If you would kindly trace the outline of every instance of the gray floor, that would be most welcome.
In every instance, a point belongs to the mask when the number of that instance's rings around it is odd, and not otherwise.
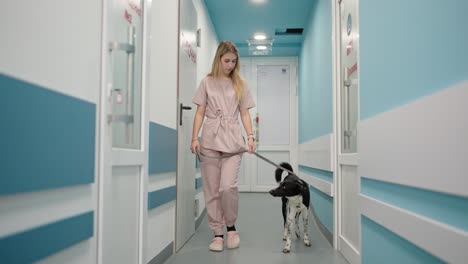
[[[282,227],[281,200],[278,198],[274,198],[265,193],[240,193],[239,216],[236,226],[239,231],[241,241],[240,248],[231,250],[226,249],[222,252],[216,253],[208,250],[208,245],[211,241],[213,235],[208,226],[206,216],[195,234],[180,251],[175,254],[168,259],[164,264],[179,264],[198,263],[209,264],[213,263],[234,264],[266,263],[270,264],[291,263],[321,263],[328,264],[347,263],[341,254],[333,249],[326,239],[320,234],[310,214],[309,218],[311,221],[309,227],[309,233],[312,245],[311,247],[306,247],[301,240],[294,238],[291,248],[291,253],[286,254],[281,252],[285,243],[282,239]]]

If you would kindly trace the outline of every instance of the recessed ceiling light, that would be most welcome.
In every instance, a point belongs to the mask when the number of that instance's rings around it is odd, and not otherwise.
[[[266,35],[262,34],[255,34],[254,37],[254,39],[259,40],[265,40],[266,39]]]
[[[256,46],[256,49],[261,50],[266,50],[267,48],[267,47],[263,45],[260,45]]]
[[[257,4],[263,4],[267,2],[267,0],[250,0],[252,3]]]

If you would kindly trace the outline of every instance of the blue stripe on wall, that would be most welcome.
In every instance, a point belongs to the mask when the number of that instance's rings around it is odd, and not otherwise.
[[[445,263],[413,244],[373,221],[363,215],[361,216],[362,242],[361,259],[363,264],[372,264],[376,263],[383,264],[406,263],[420,263],[422,264]]]
[[[9,194],[90,183],[94,182],[95,160],[96,108],[94,104],[69,96],[64,95],[24,81],[0,74],[0,85],[2,92],[0,99],[0,115],[2,122],[2,127],[0,141],[0,175],[0,194]]]
[[[316,177],[327,182],[332,183],[333,183],[333,172],[328,171],[314,168],[309,167],[301,165],[299,165],[299,171],[309,175],[312,176]]]
[[[156,123],[150,122],[149,129],[149,175],[154,174],[168,172],[172,172],[176,171],[177,147],[177,130],[169,128]]]
[[[176,199],[176,186],[172,186],[170,187],[158,190],[151,192],[148,193],[148,210],[150,210]]]
[[[197,190],[201,188],[202,188],[202,178],[196,178],[195,181],[195,189],[197,189]]]
[[[195,158],[195,167],[197,172],[200,172],[200,161],[197,155]]]
[[[360,115],[362,120],[402,105],[456,84],[468,79],[468,53],[466,49],[468,45],[468,34],[466,34],[466,10],[468,10],[468,1],[460,1],[456,0],[440,1],[415,0],[409,1],[403,0],[385,1],[361,0],[359,4],[360,36],[360,64],[361,84]],[[413,19],[416,13],[424,14],[424,19]]]
[[[200,161],[198,157],[195,157],[195,167],[197,172],[200,172]],[[201,137],[198,137],[199,142],[201,142]]]
[[[94,213],[91,211],[86,213],[65,219],[39,227],[23,232],[9,236],[0,239],[0,254],[2,263],[13,263],[18,264],[35,262],[67,248],[93,236],[93,223]]]
[[[309,186],[311,197],[311,202],[313,205],[316,212],[317,216],[325,227],[326,227],[331,234],[334,230],[333,228],[334,224],[333,215],[333,198],[325,194],[319,190],[312,186]]]
[[[456,227],[468,232],[468,198],[461,197],[402,185],[380,181],[363,177],[361,177],[361,192],[368,196],[396,206]]]

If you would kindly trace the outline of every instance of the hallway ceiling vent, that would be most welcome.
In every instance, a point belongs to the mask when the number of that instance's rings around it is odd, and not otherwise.
[[[283,29],[283,28],[278,29],[279,28],[275,29],[275,35],[283,35],[281,36],[288,35],[302,35],[304,29],[302,28],[287,28]]]

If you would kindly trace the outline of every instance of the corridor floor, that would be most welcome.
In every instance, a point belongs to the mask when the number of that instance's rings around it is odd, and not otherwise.
[[[309,216],[309,235],[311,240],[312,246],[307,248],[304,244],[302,240],[296,239],[294,235],[290,253],[286,254],[282,252],[284,244],[282,237],[283,230],[282,225],[281,202],[280,198],[274,198],[266,193],[240,193],[240,199],[238,220],[236,227],[239,231],[241,243],[239,248],[231,250],[226,249],[222,252],[212,252],[208,250],[208,245],[211,241],[213,235],[208,226],[206,214],[199,228],[194,235],[184,246],[180,251],[170,257],[164,264],[186,264],[191,263],[210,264],[214,263],[225,264],[235,264],[266,263],[270,264],[297,263],[344,264],[348,263],[339,252],[335,251],[325,238],[321,234],[316,226],[311,213]]]

